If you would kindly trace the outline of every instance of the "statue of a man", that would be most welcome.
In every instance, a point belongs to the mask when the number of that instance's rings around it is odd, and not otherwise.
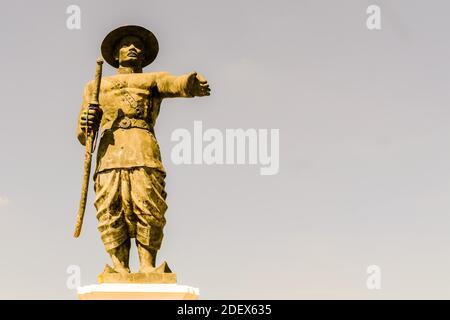
[[[114,30],[107,35],[102,43],[101,49],[103,57],[107,63],[118,69],[117,75],[102,77],[99,99],[100,109],[87,110],[93,87],[93,80],[85,86],[83,101],[80,112],[78,128],[78,140],[84,145],[86,141],[86,129],[91,130],[99,126],[102,131],[98,149],[96,169],[94,174],[95,206],[97,210],[98,227],[103,243],[113,262],[113,266],[110,271],[125,274],[130,273],[129,264],[129,254],[131,238],[135,238],[140,262],[139,273],[149,273],[154,271],[157,252],[160,248],[163,237],[163,231],[166,221],[164,216],[166,211],[165,170],[161,161],[160,150],[154,132],[154,126],[163,98],[206,96],[210,94],[210,88],[205,79],[195,72],[180,76],[174,76],[164,72],[143,73],[142,68],[148,65],[155,59],[158,52],[158,43],[152,32],[140,26],[124,26]]]

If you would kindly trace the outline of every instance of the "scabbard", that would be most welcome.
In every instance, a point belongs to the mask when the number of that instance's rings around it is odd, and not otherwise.
[[[91,167],[92,154],[94,151],[93,145],[97,134],[97,129],[86,133],[86,137],[85,152],[84,165],[81,194],[77,216],[76,220],[76,224],[74,234],[75,238],[79,237],[82,227],[86,206],[88,192],[89,186],[89,182]],[[101,81],[103,60],[100,57],[97,61],[95,74],[94,81],[94,88],[92,95],[92,99],[89,108],[98,108],[99,104],[99,97]],[[86,123],[88,120],[88,114],[86,114]]]
[[[74,234],[75,238],[79,237],[82,227],[87,200],[87,198],[89,187],[89,182],[91,169],[92,153],[93,152],[92,148],[95,134],[90,132],[86,140],[86,145],[84,163],[84,168],[83,173],[81,194],[77,216],[76,224]]]

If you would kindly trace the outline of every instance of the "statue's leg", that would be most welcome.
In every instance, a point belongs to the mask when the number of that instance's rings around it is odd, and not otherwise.
[[[110,255],[113,263],[113,267],[116,272],[121,273],[130,273],[129,264],[129,255],[131,242],[129,238],[127,240],[117,247],[110,250],[108,252]]]
[[[110,254],[113,264],[114,271],[121,273],[129,273],[129,262],[130,240],[127,227],[124,216],[123,205],[123,199],[121,193],[122,176],[120,168],[103,172],[97,174],[95,182],[95,187],[96,198],[94,203],[97,210],[98,228],[100,232],[106,251]]]
[[[136,224],[136,242],[140,264],[140,272],[145,273],[154,271],[157,252],[160,248],[163,237],[163,228],[166,222],[164,217],[167,206],[165,202],[166,194],[164,190],[164,174],[158,171],[146,168],[138,168],[130,172],[131,190],[131,195],[134,209]]]
[[[149,273],[153,271],[154,271],[155,267],[156,260],[157,250],[149,247],[140,243],[141,242],[137,241],[136,242],[140,265],[139,270],[140,273]]]

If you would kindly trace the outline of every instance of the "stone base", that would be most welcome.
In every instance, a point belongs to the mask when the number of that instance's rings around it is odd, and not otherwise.
[[[195,300],[199,298],[199,290],[200,289],[188,286],[175,284],[155,284],[133,283],[101,283],[103,284],[83,286],[78,288],[78,296],[80,300]]]
[[[111,273],[103,273],[98,276],[98,280],[99,284],[106,283],[110,283],[147,284],[176,284],[177,280],[175,273],[155,273],[131,273],[127,274]]]
[[[155,268],[153,272],[147,273],[133,273],[121,274],[116,272],[108,265],[106,265],[104,271],[98,277],[98,281],[100,284],[105,283],[129,283],[146,284],[150,283],[157,284],[176,284],[176,274],[172,272],[167,263],[168,262],[163,262],[160,266]]]

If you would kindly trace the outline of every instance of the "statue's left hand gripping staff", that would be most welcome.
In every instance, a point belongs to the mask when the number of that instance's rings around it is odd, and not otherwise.
[[[102,74],[102,69],[103,59],[98,57],[96,67],[94,84],[94,88],[92,93],[92,97],[90,103],[89,108],[86,109],[86,137],[84,167],[81,195],[74,234],[75,238],[79,237],[81,230],[85,211],[88,191],[91,166],[92,154],[95,149],[95,141],[97,134],[98,130],[95,126],[92,130],[89,130],[87,125],[89,109],[99,109],[99,97]]]

